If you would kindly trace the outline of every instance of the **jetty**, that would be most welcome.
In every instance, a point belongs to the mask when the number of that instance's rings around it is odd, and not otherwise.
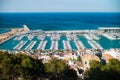
[[[38,46],[37,49],[37,50],[41,49],[43,42],[44,41],[41,41]]]
[[[19,41],[23,39],[24,35],[19,35],[21,36],[17,36],[12,40],[16,40]]]
[[[27,25],[23,25],[24,28],[22,28],[26,31],[30,31],[30,30]]]
[[[21,28],[9,28],[11,31],[1,34],[0,35],[0,44],[1,44],[16,36],[18,34],[22,33],[23,32],[30,31],[28,27],[26,25],[22,25],[25,27]],[[4,27],[4,29],[5,29],[5,28]]]
[[[29,40],[31,40],[35,37],[33,35],[29,35],[27,36]]]
[[[88,42],[91,46],[93,49],[101,49],[102,51],[103,47],[95,41],[91,40],[88,41]]]
[[[38,38],[40,40],[44,40],[46,36],[47,35],[39,35]]]
[[[33,48],[37,41],[31,41],[29,45],[26,45],[28,46],[24,49],[27,51],[31,50]]]
[[[52,33],[51,36],[51,40],[60,40],[60,37],[61,35],[57,33]]]
[[[42,48],[41,46],[41,50],[45,50],[46,44],[47,44],[47,40],[46,39],[43,43]]]
[[[83,43],[79,40],[75,40],[74,42],[78,50],[81,49],[85,49],[85,47]]]
[[[52,43],[50,49],[51,50],[58,50],[58,40],[56,40],[52,41]]]
[[[72,50],[70,43],[70,41],[67,41],[63,40],[63,44],[64,50]]]
[[[28,42],[26,41],[22,41],[14,47],[14,50],[21,50],[21,48]]]
[[[37,48],[37,50],[44,50],[46,46],[47,42],[47,40],[43,41],[41,41]]]

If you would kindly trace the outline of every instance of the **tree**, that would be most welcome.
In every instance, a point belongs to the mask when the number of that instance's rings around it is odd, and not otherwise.
[[[120,61],[116,59],[111,59],[107,64],[103,65],[99,62],[95,61],[91,61],[90,64],[90,69],[85,72],[85,80],[120,80]]]
[[[50,80],[77,80],[78,78],[77,74],[75,70],[69,68],[69,67],[66,63],[66,61],[55,58],[52,58],[49,62],[45,64],[45,72],[46,70],[47,74],[51,74],[48,76]]]
[[[90,69],[95,68],[99,68],[103,65],[98,61],[94,60],[91,60],[90,63]]]
[[[54,77],[55,75],[56,79],[58,76],[59,78],[59,76],[68,66],[65,61],[57,59],[58,58],[52,58],[49,62],[45,64],[45,71],[48,73],[52,73]]]
[[[42,77],[41,75],[45,74],[44,73],[44,66],[41,60],[36,60],[29,56],[22,54],[9,54],[5,52],[0,52],[1,56],[0,54],[0,80],[2,79],[5,80],[9,80],[16,79],[20,78],[24,80],[24,79],[27,80],[31,80],[36,79]]]
[[[77,59],[77,61],[82,62],[80,55]]]
[[[78,80],[78,78],[77,74],[75,70],[71,69],[67,68],[69,69],[66,69],[63,73],[62,80]]]
[[[50,78],[48,79],[55,80],[77,80],[78,77],[77,76],[76,71],[70,69],[66,62],[66,61],[55,58],[53,58],[45,64],[42,63],[42,60],[38,60],[31,57],[27,55],[23,54],[9,54],[6,52],[0,52],[0,80],[18,80],[20,78],[23,80],[38,80],[46,77],[46,76]]]

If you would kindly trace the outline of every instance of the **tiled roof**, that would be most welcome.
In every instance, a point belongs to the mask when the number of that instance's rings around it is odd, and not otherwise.
[[[83,54],[85,55],[81,56],[81,59],[85,61],[93,60],[100,61],[99,57],[95,56],[97,55],[89,54]]]

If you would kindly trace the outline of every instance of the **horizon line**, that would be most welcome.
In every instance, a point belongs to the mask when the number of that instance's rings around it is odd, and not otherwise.
[[[1,13],[120,13],[120,12],[78,12],[80,11],[76,12],[78,11],[74,12],[70,11],[72,12],[62,12],[56,11],[58,12],[0,12]]]

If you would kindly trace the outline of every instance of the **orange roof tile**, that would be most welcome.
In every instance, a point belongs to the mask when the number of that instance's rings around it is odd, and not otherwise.
[[[105,53],[103,53],[103,55],[101,56],[103,56],[105,60],[110,61],[108,60],[113,59],[113,56],[109,54]]]
[[[89,54],[83,54],[85,55],[81,56],[81,59],[87,61],[85,60],[89,61],[87,60],[93,60],[100,61],[99,57],[95,56],[97,55]]]

